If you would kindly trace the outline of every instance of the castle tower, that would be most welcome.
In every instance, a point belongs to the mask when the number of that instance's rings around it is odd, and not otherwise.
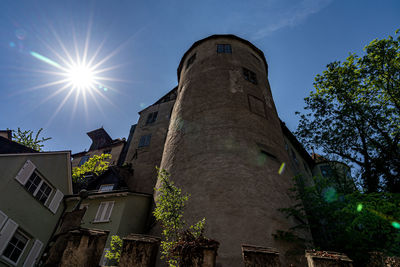
[[[160,167],[170,171],[172,180],[185,192],[191,194],[185,213],[186,222],[190,224],[206,217],[206,236],[220,241],[217,260],[218,266],[228,267],[243,266],[241,255],[241,244],[247,244],[273,247],[279,250],[284,264],[291,262],[288,243],[274,240],[272,235],[278,230],[287,230],[297,224],[277,209],[290,206],[294,203],[289,196],[293,175],[288,168],[280,174],[279,170],[282,163],[289,160],[285,149],[283,133],[273,101],[268,80],[268,66],[262,52],[249,42],[233,35],[214,35],[196,42],[184,55],[178,69],[178,81],[177,98],[173,109]]]

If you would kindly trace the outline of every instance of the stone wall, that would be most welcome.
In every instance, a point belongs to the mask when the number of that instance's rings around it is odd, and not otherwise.
[[[120,261],[119,264],[120,267],[128,267],[132,266],[141,267],[151,267],[155,266],[156,258],[160,242],[160,238],[150,236],[142,235],[132,234],[123,238],[123,242]]]
[[[203,217],[207,218],[207,229],[205,234],[214,238],[220,242],[217,264],[231,267],[242,266],[241,251],[241,244],[246,243],[277,248],[283,257],[282,264],[291,264],[285,255],[289,248],[286,244],[277,242],[272,235],[278,230],[286,231],[298,224],[292,219],[287,217],[277,209],[295,204],[289,195],[289,189],[293,187],[292,179],[294,175],[287,167],[284,172],[279,172],[281,164],[289,161],[285,148],[282,130],[272,97],[268,81],[266,64],[262,52],[246,41],[235,37],[222,35],[207,38],[198,42],[188,50],[181,62],[178,95],[173,110],[164,149],[161,166],[171,173],[171,179],[182,191],[191,195],[185,213],[185,221],[191,225]],[[231,44],[232,53],[217,53],[217,44]],[[297,235],[304,239],[312,239],[308,231],[298,231]],[[257,82],[251,82],[244,69],[252,71],[256,77]]]
[[[308,263],[308,267],[353,267],[352,260],[349,258],[344,254],[335,252],[323,251],[306,251],[306,256]]]
[[[269,267],[281,267],[281,263],[279,257],[279,252],[273,248],[253,246],[249,245],[242,245],[242,254],[243,260],[245,267],[256,267],[260,266]]]

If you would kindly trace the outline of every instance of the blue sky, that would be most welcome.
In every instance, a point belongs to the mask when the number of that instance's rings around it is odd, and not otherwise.
[[[73,1],[15,1],[1,0],[0,5],[0,129],[16,128],[37,130],[44,127],[43,136],[53,138],[45,143],[45,150],[70,150],[74,153],[90,148],[90,141],[85,132],[104,126],[112,138],[127,137],[131,125],[137,122],[139,110],[154,102],[177,84],[176,70],[183,53],[196,41],[213,34],[235,34],[250,41],[263,51],[269,64],[269,78],[278,113],[292,131],[296,129],[298,119],[293,112],[301,111],[304,105],[303,99],[312,90],[314,77],[323,71],[327,64],[336,60],[344,60],[349,52],[361,53],[364,46],[374,39],[393,35],[395,30],[400,27],[400,1],[300,0],[226,0],[180,1],[176,0],[144,1],[131,0]],[[105,70],[100,75],[108,80],[101,80],[91,94],[87,91],[86,104],[83,95],[67,87],[59,91],[65,84],[54,84],[62,78],[55,73],[61,71],[54,65],[63,65],[69,54],[74,61],[77,50],[81,60],[84,53],[86,40],[90,40],[86,48],[87,60],[96,55],[93,63],[101,63],[97,69]],[[50,60],[46,62],[34,56],[34,52]]]

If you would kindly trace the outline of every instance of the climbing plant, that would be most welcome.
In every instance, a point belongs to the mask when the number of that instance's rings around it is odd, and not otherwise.
[[[195,224],[189,227],[189,230],[184,231],[186,225],[183,217],[184,213],[184,209],[189,198],[189,194],[183,194],[180,188],[176,187],[170,179],[170,174],[165,170],[156,167],[160,184],[159,188],[155,188],[157,194],[156,203],[156,207],[153,213],[157,221],[161,223],[163,240],[161,242],[162,258],[165,259],[170,267],[180,266],[181,258],[177,254],[173,252],[179,241],[183,237],[184,233],[188,233],[197,239],[203,235],[205,223],[205,218],[204,218]]]
[[[113,235],[111,238],[110,246],[110,250],[106,253],[105,257],[110,260],[114,260],[117,262],[121,261],[120,260],[122,248],[122,239],[117,235]]]
[[[103,154],[99,155],[95,155],[87,160],[85,163],[80,166],[72,168],[72,180],[75,182],[84,182],[85,180],[85,176],[89,174],[92,174],[97,176],[101,174],[108,169],[109,165],[108,159],[111,159],[111,154]]]

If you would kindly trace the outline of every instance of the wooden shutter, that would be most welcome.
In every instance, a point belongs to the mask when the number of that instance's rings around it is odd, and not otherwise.
[[[9,242],[13,236],[18,227],[18,224],[14,221],[12,219],[8,219],[8,220],[0,232],[0,254],[1,256],[3,252]]]
[[[0,231],[7,220],[8,216],[0,210]]]
[[[25,185],[29,178],[32,174],[36,168],[36,166],[29,160],[27,160],[24,165],[18,173],[15,179],[23,185]]]
[[[108,202],[101,202],[98,209],[95,217],[94,222],[96,222],[103,221],[101,220],[103,216],[102,216],[106,207]]]
[[[40,240],[36,239],[25,261],[23,267],[33,267],[38,257],[43,246],[43,244]]]
[[[54,214],[56,213],[61,202],[64,196],[64,195],[61,191],[57,189],[57,190],[51,202],[50,203],[49,208]]]
[[[109,221],[109,219],[111,215],[112,210],[114,205],[114,202],[108,202],[108,205],[106,209],[105,210],[104,216],[103,217],[103,221]]]

